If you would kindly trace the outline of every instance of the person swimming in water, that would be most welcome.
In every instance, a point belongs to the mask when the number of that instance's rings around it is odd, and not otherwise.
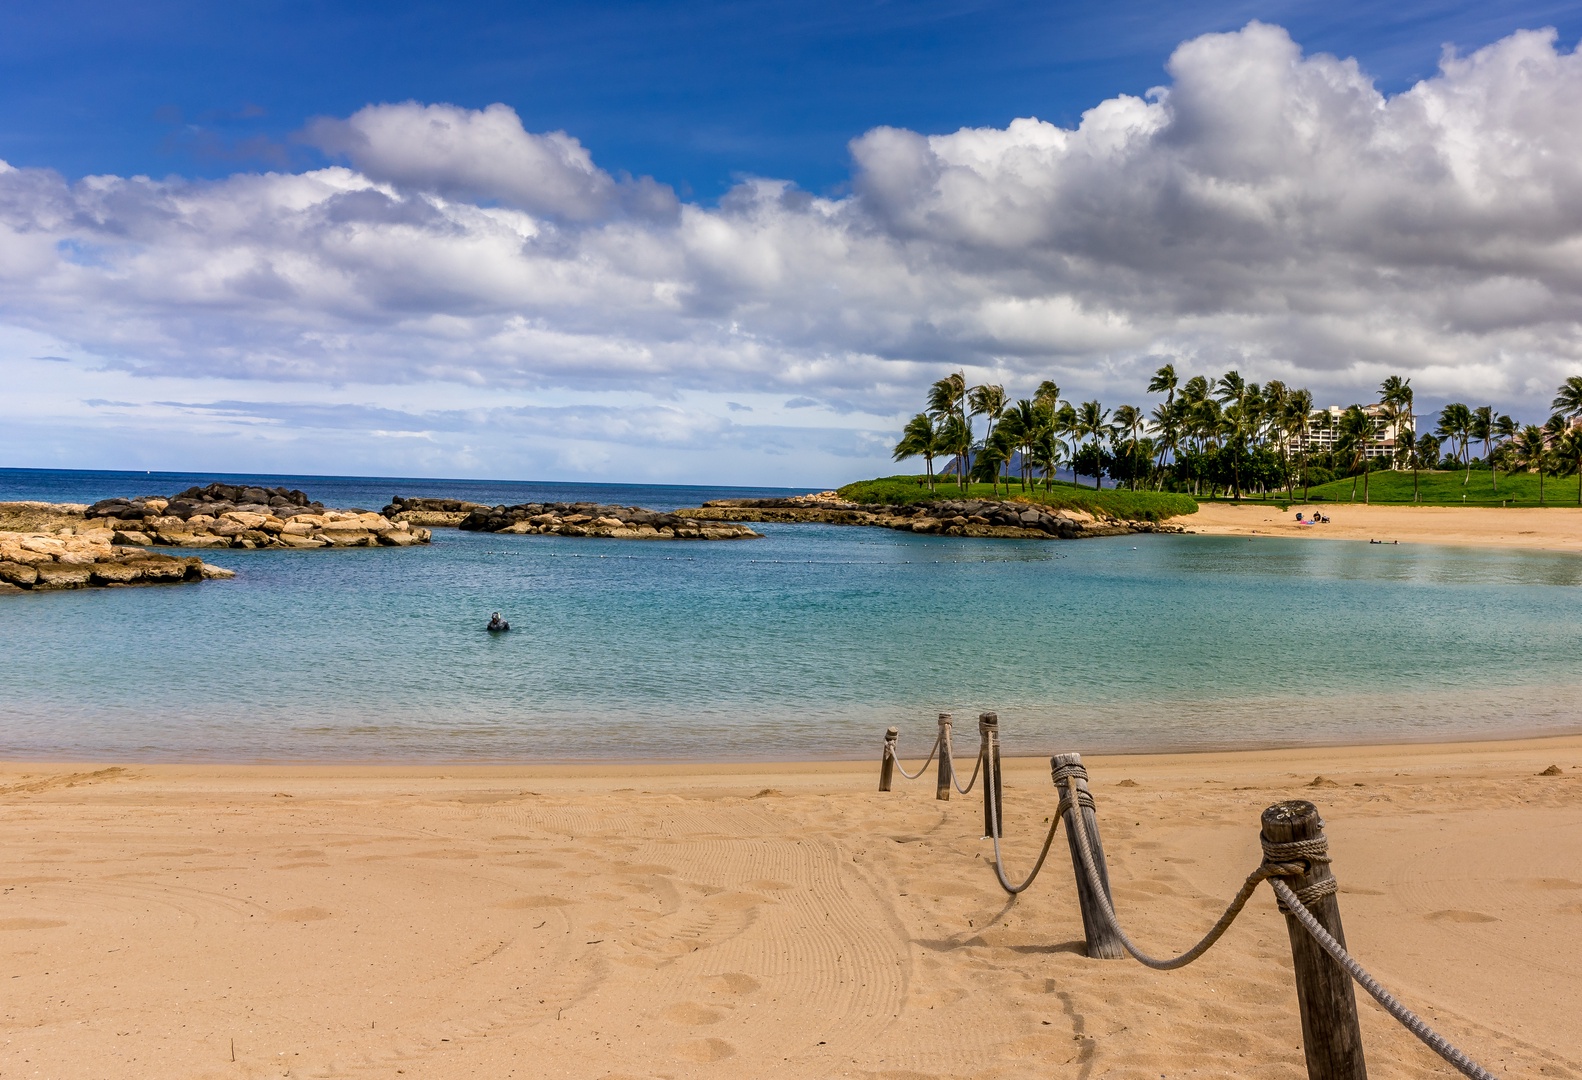
[[[487,626],[488,632],[501,632],[510,631],[510,624],[502,618],[499,612],[494,612]]]

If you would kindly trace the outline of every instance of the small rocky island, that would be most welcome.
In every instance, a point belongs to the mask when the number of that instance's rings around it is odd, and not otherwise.
[[[194,582],[235,576],[232,571],[206,564],[199,557],[178,557],[115,544],[111,529],[66,527],[55,531],[27,530],[0,531],[0,593]],[[18,512],[44,513],[56,509],[49,503],[2,504],[9,518]]]
[[[680,511],[692,518],[741,522],[808,522],[888,528],[910,532],[965,537],[1023,539],[1072,539],[1158,532],[1180,533],[1181,527],[1167,523],[1107,517],[1072,508],[1056,508],[1017,500],[951,499],[896,505],[851,502],[832,491],[788,498],[712,500],[699,509]]]
[[[248,487],[216,483],[172,495],[107,499],[94,504],[0,503],[0,592],[10,592],[188,582],[233,577],[233,571],[209,565],[197,557],[176,557],[151,550],[157,547],[197,549],[303,549],[386,546],[405,547],[430,542],[429,530],[364,510],[330,510],[298,490]]]
[[[103,500],[84,509],[83,516],[90,526],[112,528],[115,543],[146,547],[152,545],[194,548],[278,548],[307,549],[333,547],[410,546],[430,542],[430,531],[365,510],[330,510],[298,490],[254,488],[215,483],[202,487],[193,487],[171,497],[150,496]]]
[[[452,525],[464,531],[642,540],[724,540],[761,538],[760,534],[742,525],[701,519],[694,511],[658,512],[641,508],[589,503],[531,503],[492,507],[446,499],[408,499],[397,496],[384,509],[385,516],[402,524],[420,521],[432,525]]]

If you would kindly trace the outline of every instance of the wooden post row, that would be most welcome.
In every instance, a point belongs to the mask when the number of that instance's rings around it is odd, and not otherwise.
[[[981,739],[980,753],[984,787],[984,837],[1003,838],[1003,802],[1001,782],[998,719],[996,711],[980,713],[979,724]]]
[[[1366,1070],[1352,978],[1322,947],[1289,911],[1285,913],[1292,953],[1307,1068],[1310,1080],[1366,1080]],[[1315,806],[1306,800],[1279,803],[1264,811],[1261,818],[1262,837],[1269,846],[1324,839],[1323,823]],[[1282,879],[1299,897],[1305,888],[1319,895],[1306,904],[1319,923],[1344,947],[1345,939],[1328,857],[1307,861],[1308,870],[1302,875]],[[1275,855],[1276,861],[1288,861]]]
[[[939,731],[937,784],[936,789],[936,800],[949,801],[953,780],[953,767],[951,751],[952,723],[953,717],[951,713],[940,713],[938,717]]]
[[[1060,812],[1063,816],[1078,889],[1078,898],[1084,928],[1087,957],[1099,959],[1118,959],[1127,956],[1112,924],[1099,905],[1082,859],[1076,829],[1084,828],[1106,900],[1111,897],[1106,863],[1087,778],[1080,754],[1070,753],[1051,757],[1052,776],[1061,798]],[[1079,797],[1073,802],[1067,792],[1066,776],[1075,776]]]

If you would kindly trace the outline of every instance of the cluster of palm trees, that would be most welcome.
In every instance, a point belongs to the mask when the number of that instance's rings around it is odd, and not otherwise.
[[[1479,462],[1490,469],[1493,488],[1498,491],[1498,471],[1503,467],[1508,471],[1519,469],[1539,475],[1539,502],[1544,502],[1543,489],[1545,475],[1582,473],[1582,394],[1582,376],[1570,376],[1560,385],[1550,406],[1554,411],[1545,424],[1520,424],[1508,415],[1496,414],[1490,406],[1471,408],[1461,403],[1451,403],[1442,410],[1433,436],[1425,435],[1422,441],[1435,450],[1446,444],[1452,449],[1443,463],[1465,467],[1464,484],[1469,482],[1474,459],[1471,450],[1472,443],[1482,443],[1483,455]],[[1578,487],[1578,503],[1582,506],[1582,487]]]
[[[1483,443],[1482,464],[1497,469],[1527,468],[1543,474],[1582,469],[1582,430],[1572,422],[1582,417],[1582,375],[1565,380],[1554,399],[1555,414],[1545,426],[1521,425],[1490,407],[1446,406],[1434,432],[1417,435],[1410,380],[1392,375],[1380,385],[1377,403],[1315,413],[1312,392],[1273,380],[1252,384],[1233,369],[1217,379],[1199,375],[1181,382],[1172,364],[1157,369],[1146,391],[1164,398],[1149,414],[1130,404],[1107,410],[1097,399],[1076,404],[1062,400],[1056,383],[1044,380],[1031,397],[1010,402],[1001,384],[970,385],[960,371],[931,384],[926,409],[909,420],[894,450],[895,461],[923,457],[930,488],[936,486],[934,460],[948,458],[959,485],[976,478],[998,486],[1013,461],[1024,489],[1041,473],[1047,488],[1062,465],[1100,485],[1105,474],[1118,485],[1189,491],[1195,495],[1280,490],[1349,475],[1367,500],[1369,475],[1375,463],[1413,471],[1415,494],[1420,470],[1465,467],[1468,482],[1473,465],[1472,444]],[[982,439],[975,438],[973,421],[984,420]]]

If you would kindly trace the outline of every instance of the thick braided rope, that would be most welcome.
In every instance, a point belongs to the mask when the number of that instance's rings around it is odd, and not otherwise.
[[[1278,873],[1301,873],[1306,867],[1300,864],[1263,863],[1249,876],[1216,923],[1198,943],[1184,953],[1169,959],[1158,959],[1140,950],[1121,927],[1097,869],[1084,821],[1079,812],[1071,821],[1071,828],[1077,839],[1081,860],[1093,894],[1127,952],[1145,966],[1158,970],[1174,970],[1188,965],[1205,953],[1228,929],[1243,909],[1260,882]],[[1073,770],[1064,776],[1070,800],[1063,800],[1063,805],[1081,806],[1081,793],[1076,786],[1077,778]],[[1090,798],[1086,805],[1092,806]]]
[[[897,771],[907,780],[914,780],[921,777],[932,761],[940,745],[940,741],[937,736],[935,741],[929,752],[928,756],[915,773],[907,773],[901,763],[898,755],[893,755]]]
[[[1378,983],[1321,925],[1301,900],[1301,895],[1276,877],[1269,880],[1282,909],[1289,912],[1333,959],[1338,963],[1394,1018],[1448,1063],[1472,1080],[1496,1080],[1495,1076],[1483,1068],[1433,1030]]]
[[[999,837],[1001,830],[999,818],[999,793],[996,789],[993,769],[984,770],[991,839],[993,843],[995,873],[1001,886],[1010,896],[1015,896],[1026,890],[1037,877],[1049,853],[1060,819],[1058,814],[1052,817],[1050,828],[1045,838],[1038,858],[1032,870],[1025,880],[1018,885],[1013,885],[1006,875],[1000,850]]]
[[[965,795],[970,793],[976,782],[983,763],[984,755],[981,747],[975,763],[973,773],[966,786],[962,787],[956,779],[955,760],[953,750],[951,755],[952,761],[951,777],[953,786],[960,794]]]

